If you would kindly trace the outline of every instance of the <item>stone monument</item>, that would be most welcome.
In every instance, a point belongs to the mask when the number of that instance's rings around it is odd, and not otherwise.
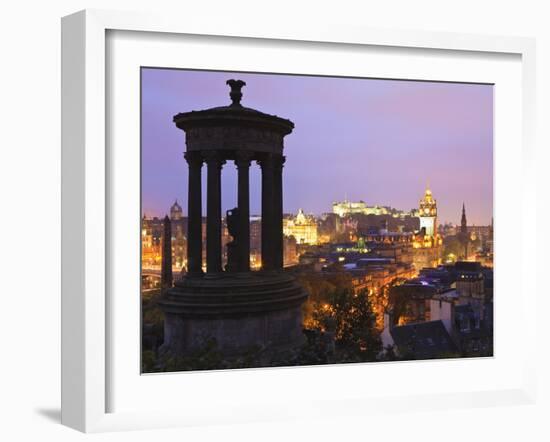
[[[283,271],[283,197],[282,172],[285,159],[283,155],[283,138],[292,132],[294,124],[289,120],[241,106],[243,80],[228,80],[232,104],[205,110],[180,113],[172,121],[186,134],[186,151],[184,155],[189,167],[188,196],[188,262],[186,274],[175,282],[174,287],[165,291],[159,304],[165,315],[165,335],[163,349],[176,355],[185,355],[201,347],[209,339],[215,339],[219,350],[228,355],[241,353],[253,347],[277,350],[296,347],[303,342],[301,307],[308,296],[292,276]],[[262,177],[261,206],[261,271],[250,271],[250,236],[249,171],[252,161],[260,165]],[[238,175],[238,207],[226,213],[229,231],[233,239],[228,245],[228,262],[226,268],[222,270],[222,255],[221,170],[226,161],[234,161]],[[206,269],[203,271],[201,185],[202,164],[206,164],[207,182]]]

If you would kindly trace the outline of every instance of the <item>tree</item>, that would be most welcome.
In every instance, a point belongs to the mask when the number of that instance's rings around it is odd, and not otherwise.
[[[366,289],[356,294],[349,288],[335,290],[331,293],[327,302],[317,306],[313,316],[315,321],[325,333],[334,333],[335,349],[335,362],[357,362],[374,361],[382,348],[380,334],[376,327],[376,318]]]
[[[314,313],[318,306],[327,303],[332,293],[340,287],[352,288],[350,275],[345,272],[328,272],[321,274],[315,272],[298,274],[298,281],[304,289],[309,295],[308,300],[303,306],[304,326],[309,329],[319,328],[313,317]]]

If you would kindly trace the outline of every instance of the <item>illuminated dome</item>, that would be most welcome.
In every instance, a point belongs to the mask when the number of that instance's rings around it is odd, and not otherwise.
[[[306,220],[305,213],[304,215],[303,209],[300,208],[296,217],[296,223],[299,224],[305,224]]]

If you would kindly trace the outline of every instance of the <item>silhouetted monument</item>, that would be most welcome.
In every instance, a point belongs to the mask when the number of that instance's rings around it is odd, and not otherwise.
[[[181,113],[174,117],[174,124],[186,134],[186,151],[184,156],[189,166],[188,197],[188,258],[187,274],[165,293],[159,304],[165,314],[165,340],[163,349],[181,356],[203,345],[206,339],[215,338],[219,349],[227,354],[238,353],[254,346],[277,349],[296,346],[303,341],[301,307],[308,296],[293,277],[283,272],[283,215],[282,172],[285,159],[283,155],[283,138],[292,132],[294,125],[291,121],[241,106],[243,80],[229,80],[231,104],[206,110]],[[249,169],[253,160],[259,164],[262,174],[262,196],[261,209],[262,225],[261,250],[262,270],[254,272],[250,271],[250,236]],[[228,230],[233,239],[228,245],[228,261],[225,272],[222,267],[221,169],[228,159],[234,161],[238,175],[238,207],[227,212]],[[202,205],[201,171],[206,162],[207,181],[206,272],[203,271],[202,230]]]

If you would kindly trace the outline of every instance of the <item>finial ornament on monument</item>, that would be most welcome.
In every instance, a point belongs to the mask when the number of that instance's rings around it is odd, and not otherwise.
[[[241,106],[240,102],[242,98],[242,93],[241,91],[242,87],[246,85],[245,81],[239,80],[231,79],[226,81],[226,84],[230,86],[231,90],[230,95],[232,102],[231,106]]]

